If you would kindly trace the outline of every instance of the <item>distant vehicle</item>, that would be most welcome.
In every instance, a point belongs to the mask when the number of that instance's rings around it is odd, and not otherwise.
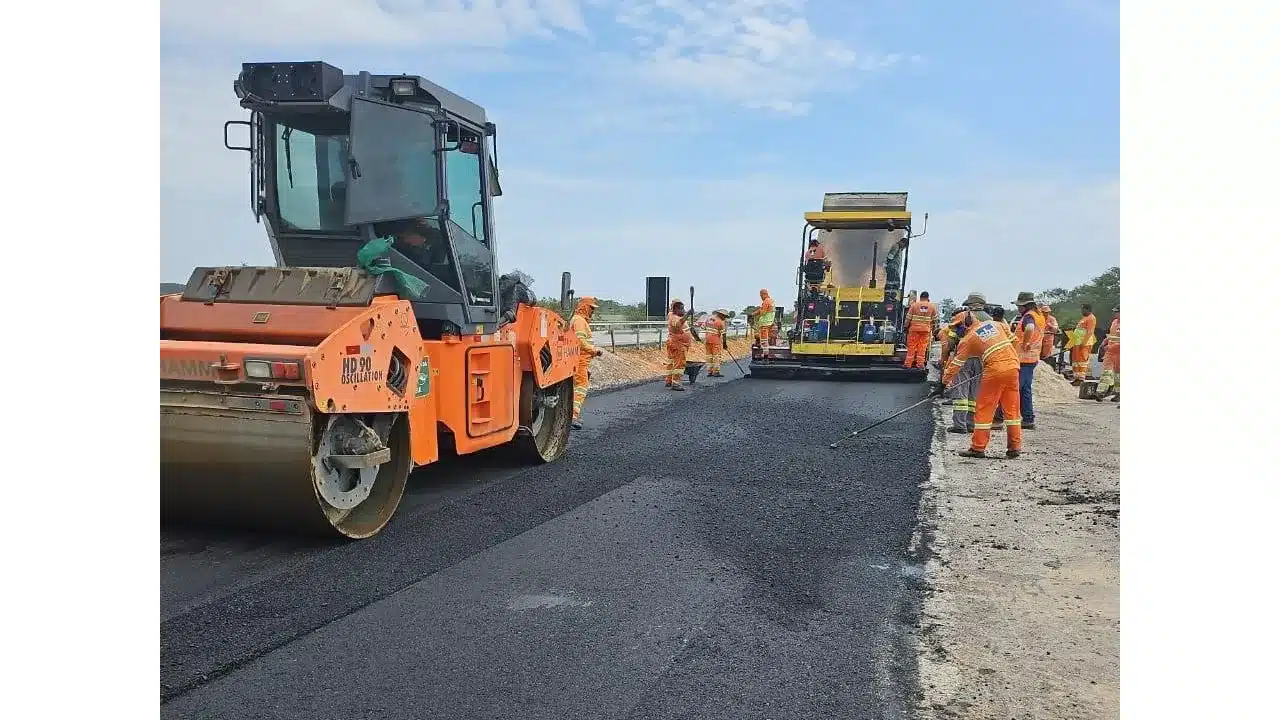
[[[740,328],[744,328],[748,326],[747,320],[741,316],[737,316],[730,319],[728,323],[730,327]]]

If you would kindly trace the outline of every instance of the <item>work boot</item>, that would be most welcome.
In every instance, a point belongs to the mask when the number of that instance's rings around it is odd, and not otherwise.
[[[1029,423],[1025,422],[1021,425],[1024,430],[1035,430],[1036,426],[1034,422]]]
[[[573,419],[571,423],[572,429],[579,430],[583,428],[582,423],[577,419]]]
[[[950,426],[947,430],[948,433],[961,434],[968,434],[970,431],[960,427],[954,426]]]
[[[1120,396],[1119,392],[1116,392],[1112,397],[1110,401],[1113,403],[1119,403],[1120,401]]]
[[[1007,449],[1005,454],[1008,459],[1015,459],[1021,455],[1021,449]]]
[[[981,450],[977,450],[971,448],[961,451],[957,454],[962,457],[977,458],[986,458],[985,452]]]
[[[677,384],[673,383],[670,387],[671,390],[678,391],[686,391],[686,388],[681,384]]]

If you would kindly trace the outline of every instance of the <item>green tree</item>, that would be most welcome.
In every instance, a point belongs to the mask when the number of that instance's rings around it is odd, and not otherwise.
[[[939,303],[938,308],[939,317],[944,320],[950,318],[957,307],[954,298],[946,297]]]
[[[1098,319],[1095,332],[1099,341],[1105,336],[1113,316],[1112,309],[1120,304],[1120,268],[1116,265],[1088,282],[1069,290],[1062,288],[1055,288],[1044,291],[1040,294],[1042,301],[1053,307],[1053,313],[1063,330],[1074,328],[1081,316],[1080,307],[1083,303],[1091,304],[1095,315]]]

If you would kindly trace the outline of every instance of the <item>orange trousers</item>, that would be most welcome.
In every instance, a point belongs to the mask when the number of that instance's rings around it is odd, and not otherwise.
[[[708,360],[708,372],[709,376],[719,375],[721,372],[721,362],[722,344],[719,336],[708,334],[705,343],[705,349]]]
[[[1076,346],[1071,349],[1070,353],[1073,375],[1078,380],[1083,380],[1087,377],[1090,367],[1090,361],[1092,346]]]
[[[980,377],[971,445],[972,451],[985,451],[990,441],[992,425],[997,406],[1002,410],[1007,434],[1007,449],[1012,450],[1021,450],[1022,442],[1022,434],[1019,387],[1019,368],[985,373]]]
[[[775,333],[776,328],[773,324],[760,328],[758,333],[759,343],[762,348],[773,345],[776,336]]]
[[[580,354],[577,359],[573,380],[573,402],[572,419],[578,420],[588,392],[590,356]]]
[[[921,330],[912,329],[907,334],[907,354],[904,366],[908,368],[914,367],[925,368],[930,344],[931,334],[927,329]]]
[[[685,370],[687,358],[687,346],[681,344],[668,342],[666,346],[667,361],[666,366],[666,386],[683,384],[681,378]]]

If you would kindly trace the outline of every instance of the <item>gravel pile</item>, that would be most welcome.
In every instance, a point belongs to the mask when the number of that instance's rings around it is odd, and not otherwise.
[[[1038,403],[1061,404],[1078,402],[1078,389],[1072,386],[1069,381],[1053,371],[1046,363],[1039,363],[1036,368],[1034,376],[1032,389],[1034,401]]]
[[[665,371],[666,355],[663,346],[647,347],[628,347],[611,350],[603,347],[604,354],[592,361],[590,371],[592,389],[603,389],[645,380],[658,380]],[[745,364],[749,357],[750,342],[743,338],[731,340],[730,348],[739,361]],[[695,343],[688,353],[688,360],[705,362],[706,356],[702,343]],[[727,355],[722,355],[722,366],[732,366],[732,362]]]

